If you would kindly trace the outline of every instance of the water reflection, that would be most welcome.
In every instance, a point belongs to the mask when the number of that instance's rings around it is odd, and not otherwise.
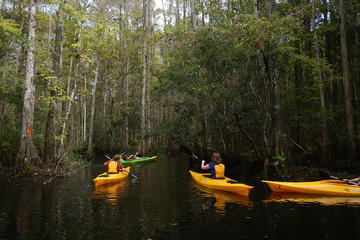
[[[0,183],[0,239],[12,240],[25,239],[104,239],[115,240],[152,239],[156,240],[181,239],[197,239],[201,240],[224,239],[245,239],[286,240],[290,238],[311,240],[326,239],[332,240],[345,239],[360,239],[358,224],[360,220],[360,208],[351,206],[359,206],[355,202],[360,200],[356,198],[346,198],[346,203],[339,206],[326,206],[316,203],[299,204],[288,200],[289,196],[282,194],[278,197],[274,194],[264,201],[268,196],[264,194],[258,199],[254,198],[255,191],[249,198],[234,194],[210,189],[194,184],[188,173],[189,163],[176,158],[168,158],[146,164],[138,164],[131,169],[138,178],[133,184],[130,179],[113,185],[95,188],[92,179],[105,169],[102,163],[83,169],[70,178],[58,178],[49,185],[35,184],[30,181],[21,181],[17,184]],[[283,200],[279,204],[276,199]]]
[[[248,197],[228,192],[212,189],[207,188],[195,183],[195,182],[191,181],[191,185],[195,188],[199,190],[200,190],[199,195],[205,198],[205,202],[202,204],[202,208],[207,210],[214,211],[221,214],[225,214],[226,213],[225,209],[227,203],[234,203],[249,207],[253,206],[251,201],[250,201]]]
[[[124,193],[128,187],[129,183],[128,181],[121,181],[121,182],[109,184],[102,185],[94,187],[93,196],[97,199],[105,199],[109,204],[110,205],[117,205],[117,204],[121,199],[123,197]]]
[[[319,204],[327,206],[334,205],[341,205],[360,206],[360,197],[348,197],[340,196],[318,195],[314,194],[292,193],[288,193],[272,192],[264,201],[264,202],[271,201],[280,202],[284,202],[288,201],[295,202],[302,204],[316,203]]]

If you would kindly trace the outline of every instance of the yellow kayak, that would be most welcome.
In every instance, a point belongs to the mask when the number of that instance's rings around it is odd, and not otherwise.
[[[274,192],[293,192],[311,194],[318,194],[338,196],[360,196],[360,186],[356,186],[347,184],[340,180],[327,180],[308,182],[282,182],[268,181],[262,180],[262,182],[266,183],[270,188]]]
[[[189,171],[193,179],[196,183],[200,185],[211,189],[215,189],[224,191],[231,192],[242,195],[243,196],[248,196],[250,191],[253,187],[249,186],[226,177],[223,179],[214,179],[210,178],[208,173],[199,173],[189,170],[191,171]]]
[[[113,174],[109,174],[106,172],[103,173],[99,175],[94,179],[93,179],[95,186],[95,187],[101,185],[111,183],[116,183],[124,180],[128,177],[130,169],[130,167],[125,168],[125,170],[118,173]]]
[[[306,204],[313,203],[319,204],[327,206],[336,205],[354,205],[359,206],[360,204],[360,197],[348,196],[336,196],[326,195],[312,194],[296,193],[290,192],[292,193],[278,192],[272,192],[267,198],[264,202],[270,202],[268,201],[275,202],[294,202],[302,204]]]

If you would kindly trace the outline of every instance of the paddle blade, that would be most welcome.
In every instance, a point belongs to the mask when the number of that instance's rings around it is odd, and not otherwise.
[[[340,178],[330,175],[327,173],[321,170],[318,170],[319,176],[323,179],[333,179],[340,180]]]

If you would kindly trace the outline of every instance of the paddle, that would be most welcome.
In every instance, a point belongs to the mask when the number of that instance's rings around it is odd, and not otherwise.
[[[196,160],[200,160],[199,159],[193,152],[192,155]]]
[[[193,153],[192,152],[192,156],[196,159],[198,160],[199,158]]]
[[[349,180],[345,181],[344,179],[334,176],[331,175],[326,172],[322,171],[323,170],[318,170],[318,172],[321,178],[325,178],[329,179],[329,178],[333,179],[340,180],[344,181],[344,183],[349,183],[347,184],[359,186],[359,184],[355,182],[353,182]]]
[[[198,158],[193,152],[192,155],[196,160],[199,160],[199,156]],[[205,170],[210,170],[210,166],[208,169],[202,169]],[[201,160],[205,162],[205,166],[206,165],[206,161],[205,160]]]
[[[321,178],[324,178],[329,179],[329,178],[338,180],[342,180],[342,179],[328,174],[328,173],[321,170],[318,170],[318,172]]]
[[[120,171],[125,171],[126,172],[132,176],[136,179],[139,178],[125,169],[123,169]],[[104,153],[102,154],[106,155],[104,156],[110,160],[111,158],[107,155]]]

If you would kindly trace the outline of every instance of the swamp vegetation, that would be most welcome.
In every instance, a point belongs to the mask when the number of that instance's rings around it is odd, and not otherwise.
[[[145,155],[182,150],[207,158],[213,151],[219,151],[229,166],[255,169],[257,173],[269,173],[265,169],[275,168],[278,175],[289,173],[291,168],[316,167],[356,172],[359,168],[360,51],[360,3],[356,0],[288,0],[284,1],[264,0],[226,0],[222,1],[178,0],[116,0],[49,0],[2,0],[0,11],[0,166],[13,168],[25,174],[35,168],[56,170],[56,174],[83,166],[94,155],[96,148],[112,154],[124,149],[128,152],[139,150]]]

